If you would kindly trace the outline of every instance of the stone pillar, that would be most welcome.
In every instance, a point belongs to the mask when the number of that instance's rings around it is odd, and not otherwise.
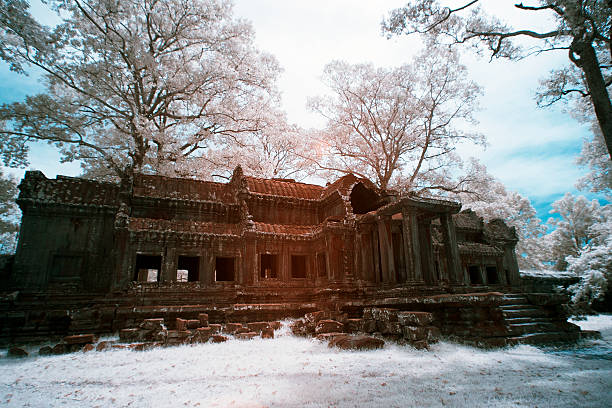
[[[458,248],[454,223],[450,214],[446,213],[440,217],[441,221],[444,244],[447,260],[448,272],[452,283],[461,285],[465,284],[465,280],[462,274]]]
[[[159,273],[161,274],[159,281],[162,282],[171,282],[176,281],[176,270],[177,266],[176,264],[177,260],[176,251],[176,244],[173,240],[165,243],[166,246],[162,260],[162,269]]]
[[[395,282],[395,269],[393,253],[393,249],[391,241],[390,221],[390,217],[386,216],[380,218],[377,223],[378,227],[380,252],[383,280],[385,282]]]
[[[420,239],[421,261],[422,272],[424,281],[429,284],[433,284],[437,282],[437,279],[434,275],[434,268],[433,249],[431,231],[431,220],[429,219],[419,222],[419,235]]]
[[[381,277],[382,273],[381,269],[380,250],[378,229],[373,227],[372,232],[372,245],[374,268],[373,270],[374,274],[374,282],[379,283],[381,282]]]

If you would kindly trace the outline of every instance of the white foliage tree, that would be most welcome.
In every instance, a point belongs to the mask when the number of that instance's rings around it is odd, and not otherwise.
[[[0,106],[0,137],[4,162],[14,165],[25,163],[28,141],[45,141],[56,145],[63,154],[63,160],[82,160],[90,175],[101,178],[129,178],[133,171],[146,171],[170,175],[191,176],[199,173],[199,157],[219,136],[239,138],[244,134],[260,131],[262,112],[277,99],[274,84],[279,68],[275,58],[255,49],[251,25],[233,17],[231,1],[218,0],[126,0],[116,1],[94,0],[50,0],[63,21],[53,29],[39,24],[27,13],[27,2],[11,0],[1,0],[2,14],[0,21],[0,57],[9,63],[12,69],[22,73],[34,66],[45,73],[46,93],[26,97],[26,101]]]
[[[431,190],[455,190],[460,188],[449,179],[448,169],[461,163],[454,151],[458,143],[466,141],[484,144],[484,138],[478,134],[465,131],[458,123],[476,123],[472,115],[477,108],[477,97],[481,90],[476,84],[466,79],[466,67],[460,64],[456,53],[451,50],[433,49],[420,55],[410,64],[395,68],[376,68],[370,64],[350,64],[338,61],[329,64],[324,68],[323,80],[331,91],[330,95],[311,98],[309,102],[310,108],[327,118],[327,126],[319,138],[319,152],[324,154],[314,159],[322,169],[338,173],[353,173],[372,180],[383,190],[401,187],[412,192],[425,193]]]
[[[529,199],[513,191],[508,191],[504,185],[488,173],[484,165],[472,159],[471,168],[468,172],[472,177],[466,189],[470,191],[456,194],[452,196],[462,202],[463,208],[470,208],[485,220],[485,222],[498,218],[503,219],[508,225],[516,228],[519,239],[516,250],[520,270],[537,269],[544,269],[545,253],[545,247],[542,241],[546,231],[545,227],[537,216],[536,212]]]
[[[602,222],[602,213],[599,202],[596,200],[589,201],[583,196],[574,197],[571,193],[566,193],[563,197],[553,203],[551,213],[559,215],[559,218],[549,218],[548,223],[554,226],[555,230],[547,237],[550,249],[550,256],[555,265],[555,269],[560,270],[566,270],[567,266],[566,258],[569,256],[578,257],[586,246],[589,245],[594,237],[592,229],[594,225]]]
[[[18,191],[16,182],[13,177],[3,175],[0,167],[0,254],[9,254],[14,252],[16,248],[17,233],[19,229],[18,221],[20,212],[15,202]]]
[[[612,52],[610,32],[612,21],[612,2],[602,0],[535,0],[527,2],[514,3],[514,8],[529,17],[540,17],[539,23],[528,25],[529,19],[521,20],[521,26],[516,28],[504,22],[501,16],[491,16],[484,11],[479,0],[468,0],[460,2],[443,2],[436,0],[412,0],[404,7],[393,10],[383,24],[383,30],[390,35],[421,33],[430,43],[457,44],[471,44],[480,52],[485,51],[493,58],[520,59],[531,55],[558,50],[567,54],[569,64],[553,71],[550,78],[544,82],[544,88],[538,97],[539,103],[545,105],[577,95],[589,99],[593,112],[603,136],[609,157],[612,158],[612,106],[608,90],[612,84]],[[528,39],[528,47],[523,41]]]

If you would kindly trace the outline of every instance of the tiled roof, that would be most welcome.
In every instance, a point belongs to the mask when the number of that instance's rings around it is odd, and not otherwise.
[[[460,254],[472,254],[490,256],[503,256],[503,251],[493,246],[488,245],[479,243],[469,242],[459,242],[458,246]]]
[[[134,177],[134,196],[158,198],[168,198],[201,201],[214,201],[230,203],[235,201],[233,193],[228,184],[197,180],[166,177],[154,175],[147,175],[139,174]]]
[[[158,219],[142,218],[129,218],[128,229],[132,231],[160,231],[187,232],[210,235],[229,235],[240,236],[242,228],[240,224],[236,224],[209,222],[183,221],[174,221]]]
[[[307,225],[298,225],[276,224],[270,224],[258,222],[255,222],[255,228],[257,232],[276,234],[297,235],[305,235],[312,234],[315,230],[317,226]]]
[[[326,186],[322,194],[321,193],[321,198],[325,198],[337,191],[342,195],[348,195],[353,186],[359,182],[363,184],[367,188],[372,190],[378,194],[379,192],[377,187],[369,180],[357,177],[353,174],[347,174],[330,184]]]
[[[457,214],[453,215],[453,218],[456,228],[461,230],[478,231],[482,231],[483,227],[483,220],[476,213],[471,210],[467,209]]]
[[[254,193],[277,196],[288,197],[303,199],[315,200],[319,198],[324,188],[317,185],[301,183],[290,180],[278,179],[263,179],[251,177],[245,177],[247,181],[247,185],[250,192]]]

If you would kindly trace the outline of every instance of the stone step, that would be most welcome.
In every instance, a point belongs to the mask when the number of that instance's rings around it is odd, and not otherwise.
[[[510,310],[502,310],[502,313],[505,318],[532,317],[547,317],[549,316],[548,312],[540,308],[524,308],[526,309]]]
[[[520,336],[508,338],[508,344],[540,344],[563,343],[573,342],[578,340],[580,336],[580,333],[557,332],[541,332],[539,333],[533,333],[527,334]]]
[[[502,300],[502,305],[519,304],[529,304],[529,300],[523,295],[518,295],[515,297],[510,297],[506,294]]]
[[[534,309],[534,306],[530,304],[511,304],[507,305],[500,305],[499,307],[502,311],[511,310],[513,310]]]
[[[517,335],[521,335],[539,333],[553,332],[559,328],[553,324],[549,322],[528,322],[530,323],[509,324],[508,328],[511,334]]]
[[[529,323],[551,323],[552,321],[553,320],[549,317],[517,317],[513,318],[508,318],[504,319],[505,322],[510,325],[514,324]]]

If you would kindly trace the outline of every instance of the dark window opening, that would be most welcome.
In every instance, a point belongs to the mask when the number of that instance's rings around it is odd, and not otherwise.
[[[291,255],[291,274],[292,278],[306,278],[306,273],[307,267],[306,256],[302,255]]]
[[[215,257],[215,281],[219,282],[228,281],[235,281],[235,261],[234,257]]]
[[[357,183],[353,188],[350,195],[351,204],[354,214],[364,214],[376,209],[380,206],[379,203],[379,196],[372,190],[366,187],[361,183]]]
[[[177,282],[193,282],[199,280],[199,257],[185,256],[179,256],[177,266],[177,276],[176,278]]]
[[[260,254],[260,274],[262,279],[273,279],[278,278],[278,256],[274,254]]]
[[[327,278],[328,276],[327,269],[326,254],[324,253],[321,253],[317,254],[317,262],[318,276],[320,277]]]
[[[487,266],[486,269],[487,283],[490,284],[498,284],[499,280],[498,276],[497,269],[495,266]]]
[[[469,266],[468,267],[468,271],[470,282],[470,283],[475,285],[480,284],[482,284],[482,278],[481,280],[480,270],[479,266],[475,265],[471,265]]]
[[[76,255],[72,256],[60,255],[54,255],[51,271],[51,276],[53,280],[72,280],[80,278],[83,261],[83,257]]]
[[[136,259],[135,276],[135,280],[143,282],[159,282],[162,261],[162,257],[158,255],[147,255],[137,254]]]
[[[505,269],[506,279],[507,284],[511,284],[511,280],[510,271],[507,269]]]
[[[434,265],[436,277],[439,282],[441,279],[440,264],[439,260],[435,260]]]

